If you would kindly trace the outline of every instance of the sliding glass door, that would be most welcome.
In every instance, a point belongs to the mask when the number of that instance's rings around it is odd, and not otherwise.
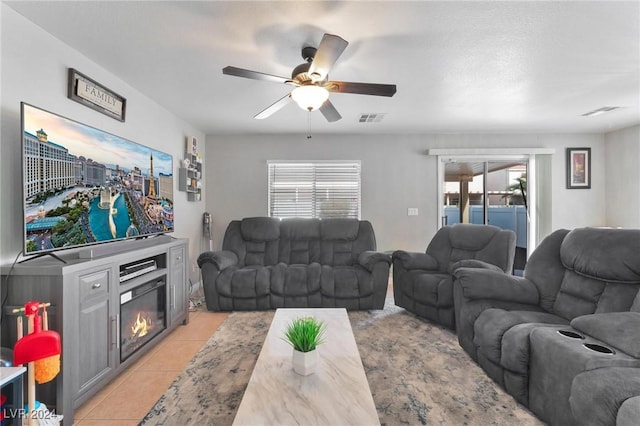
[[[442,225],[450,225],[458,223],[487,224],[514,231],[517,237],[516,246],[517,246],[515,272],[519,273],[524,267],[527,255],[529,225],[527,181],[529,160],[525,158],[461,158],[449,157],[442,162],[444,173],[442,177]]]

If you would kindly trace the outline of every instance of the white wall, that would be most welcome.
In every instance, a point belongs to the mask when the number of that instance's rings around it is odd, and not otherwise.
[[[267,160],[362,160],[362,218],[372,222],[376,235],[379,250],[404,249],[422,251],[437,229],[438,219],[437,202],[436,158],[425,154],[428,148],[481,148],[538,147],[554,148],[556,152],[551,161],[553,207],[549,229],[605,225],[604,136],[580,134],[528,135],[423,135],[334,136],[316,135],[308,142],[303,134],[275,136],[252,136],[208,135],[207,140],[207,210],[213,215],[214,229],[214,248],[221,247],[222,236],[230,220],[246,217],[267,215]],[[565,186],[565,147],[592,147],[592,189],[567,190]],[[418,207],[419,216],[407,216],[407,207]]]
[[[174,175],[175,231],[172,236],[191,238],[190,258],[192,265],[201,249],[201,217],[205,203],[186,202],[186,193],[177,191],[177,174],[178,162],[184,155],[186,136],[193,135],[204,141],[204,134],[167,111],[117,77],[22,17],[3,3],[1,9],[1,85],[0,202],[0,263],[11,263],[23,247],[22,236],[23,223],[21,189],[21,166],[20,102],[25,102],[131,140],[171,153],[174,159]],[[84,106],[67,98],[67,71],[70,67],[84,73],[127,99],[126,123],[122,123]],[[190,266],[191,278],[197,280],[199,273],[193,273]]]
[[[612,226],[631,228],[640,228],[640,174],[638,170],[640,163],[640,125],[608,133],[605,138],[605,151],[607,176],[606,183],[606,211],[607,225]]]

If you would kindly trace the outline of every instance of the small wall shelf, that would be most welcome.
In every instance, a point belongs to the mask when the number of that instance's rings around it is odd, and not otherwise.
[[[200,159],[197,155],[186,153],[185,156],[185,160],[179,170],[179,190],[187,192],[187,201],[201,201],[201,193],[202,163]],[[184,167],[187,163],[188,167]]]

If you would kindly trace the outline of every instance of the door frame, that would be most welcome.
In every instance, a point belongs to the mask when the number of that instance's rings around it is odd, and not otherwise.
[[[556,150],[547,148],[515,148],[513,149],[429,149],[426,153],[437,157],[437,207],[438,211],[436,229],[442,226],[442,216],[444,209],[444,185],[445,163],[453,161],[465,162],[476,161],[482,162],[499,161],[519,161],[527,164],[527,200],[528,204],[527,213],[528,218],[527,229],[527,254],[533,252],[539,240],[538,235],[538,226],[537,185],[538,179],[536,171],[536,155],[545,154],[553,154]]]

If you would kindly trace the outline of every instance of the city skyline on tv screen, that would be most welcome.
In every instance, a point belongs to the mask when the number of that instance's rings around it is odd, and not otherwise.
[[[25,253],[41,252],[127,238],[137,237],[173,231],[173,157],[169,154],[23,103],[22,113],[23,177],[25,224]]]

